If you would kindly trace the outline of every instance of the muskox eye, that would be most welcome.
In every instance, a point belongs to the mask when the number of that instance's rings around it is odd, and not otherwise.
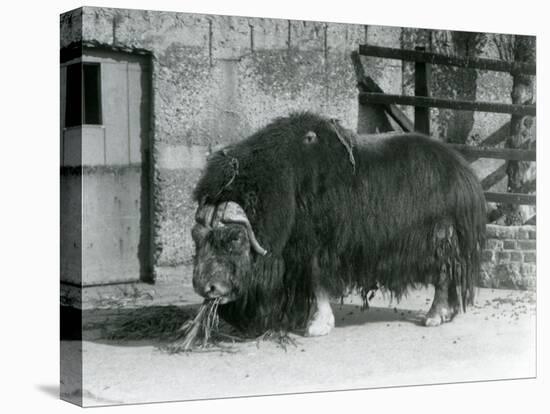
[[[309,144],[316,143],[318,139],[316,133],[312,131],[308,131],[304,137],[304,142],[305,144]]]
[[[240,251],[245,247],[246,243],[246,239],[243,234],[239,232],[231,235],[231,236],[227,241],[227,246],[228,250],[232,252],[236,252]]]

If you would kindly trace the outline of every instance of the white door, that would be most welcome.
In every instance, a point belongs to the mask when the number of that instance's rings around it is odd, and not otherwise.
[[[61,268],[62,281],[79,285],[89,285],[150,280],[150,204],[149,200],[150,90],[151,74],[150,59],[146,56],[91,49],[84,49],[81,57],[61,63],[61,244],[62,249]]]

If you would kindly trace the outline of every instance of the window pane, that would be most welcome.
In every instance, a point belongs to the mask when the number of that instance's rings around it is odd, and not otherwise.
[[[66,79],[66,100],[65,123],[66,127],[81,125],[82,102],[81,95],[82,90],[81,85],[81,64],[78,63],[67,66]]]
[[[84,64],[83,68],[84,82],[84,124],[101,124],[101,95],[100,72],[100,64]]]

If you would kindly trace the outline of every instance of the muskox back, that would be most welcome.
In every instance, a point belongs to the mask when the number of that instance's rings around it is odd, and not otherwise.
[[[243,141],[216,153],[211,157],[194,193],[200,205],[233,202],[242,207],[260,244],[269,252],[266,256],[254,254],[248,271],[233,276],[239,299],[221,307],[221,314],[232,323],[255,333],[267,329],[290,328],[303,325],[318,290],[322,289],[334,297],[342,296],[352,289],[367,290],[377,283],[399,297],[412,285],[436,283],[444,273],[458,290],[462,305],[471,302],[484,238],[485,204],[482,188],[466,162],[455,152],[435,140],[416,134],[398,134],[372,141],[362,139],[334,122],[310,113],[302,113],[279,119]]]

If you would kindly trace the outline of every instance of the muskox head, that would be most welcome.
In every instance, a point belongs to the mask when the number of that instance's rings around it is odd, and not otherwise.
[[[192,230],[192,236],[196,246],[193,280],[194,289],[200,295],[208,299],[221,298],[221,303],[228,303],[238,298],[243,278],[251,271],[251,259],[252,249],[256,254],[264,255],[268,252],[263,249],[257,240],[251,225],[243,209],[236,202],[222,202],[216,206],[203,203],[198,209],[195,217],[196,223]]]

